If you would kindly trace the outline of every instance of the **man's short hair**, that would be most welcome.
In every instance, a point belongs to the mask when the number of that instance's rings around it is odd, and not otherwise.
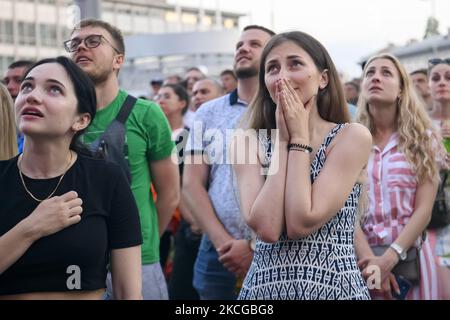
[[[244,27],[243,32],[248,30],[255,29],[260,30],[264,32],[265,32],[271,36],[271,37],[275,35],[275,32],[263,26],[257,25],[246,25],[248,26]]]
[[[73,35],[74,31],[80,28],[87,27],[98,27],[104,29],[111,35],[112,39],[115,43],[116,48],[117,48],[120,53],[125,54],[125,47],[124,40],[121,30],[116,27],[102,20],[94,19],[84,19],[80,21],[80,23],[75,26],[71,33]]]
[[[426,76],[428,76],[428,72],[427,70],[422,68],[423,69],[418,69],[413,71],[413,72],[410,73],[410,76],[417,74],[422,74]]]
[[[150,85],[157,85],[162,86],[162,85],[164,81],[164,79],[160,78],[152,78],[150,82]]]
[[[344,85],[349,85],[353,86],[356,90],[358,92],[360,91],[360,87],[359,84],[353,81],[349,81],[344,83],[346,84]]]
[[[224,93],[224,89],[220,83],[216,80],[211,78],[204,78],[197,81],[196,84],[202,81],[211,83],[216,89],[219,94],[223,94]]]
[[[235,74],[233,70],[229,69],[225,69],[227,70],[223,70],[220,74],[221,75],[219,76],[230,75],[235,79],[237,79]]]
[[[189,68],[184,72],[187,73],[191,71],[197,71],[203,74],[203,72],[199,69],[201,68],[195,67],[191,67]]]
[[[12,69],[16,68],[27,67],[27,68],[34,64],[34,61],[28,60],[18,60],[12,63],[8,66],[8,69]]]

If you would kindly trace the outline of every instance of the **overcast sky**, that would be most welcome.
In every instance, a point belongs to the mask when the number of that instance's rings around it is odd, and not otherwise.
[[[399,45],[405,44],[409,39],[422,39],[425,31],[427,18],[432,15],[433,0],[169,0],[169,2],[197,6],[201,3],[208,8],[214,9],[219,5],[222,10],[245,13],[249,13],[249,17],[242,20],[243,25],[250,23],[261,24],[270,27],[276,32],[295,30],[305,31],[321,41],[328,49],[338,69],[342,70],[350,76],[359,76],[360,70],[357,62],[363,57],[392,43]],[[447,33],[450,26],[450,0],[434,0],[435,15],[439,22],[439,29],[442,34]]]

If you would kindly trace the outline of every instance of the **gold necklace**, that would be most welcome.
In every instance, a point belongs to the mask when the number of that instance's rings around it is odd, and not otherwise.
[[[53,195],[56,191],[61,183],[62,180],[69,169],[72,161],[72,153],[73,152],[69,151],[70,155],[70,158],[69,163],[65,171],[59,179],[59,180],[55,188],[51,193],[51,194],[44,199],[39,199],[34,196],[27,187],[24,180],[23,175],[21,168],[21,162],[23,157],[23,153],[18,163],[19,175],[20,175],[21,181],[25,190],[35,201],[40,202],[41,202],[48,199],[53,196]]]

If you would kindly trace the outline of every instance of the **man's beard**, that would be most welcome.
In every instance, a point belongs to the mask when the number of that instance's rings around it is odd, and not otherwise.
[[[258,75],[258,68],[254,67],[249,67],[247,68],[235,69],[236,77],[239,79],[245,79],[254,77]]]
[[[97,85],[105,82],[108,78],[110,74],[110,72],[108,71],[99,72],[98,70],[95,70],[91,71],[86,71],[86,73],[93,82],[95,86],[96,85]]]

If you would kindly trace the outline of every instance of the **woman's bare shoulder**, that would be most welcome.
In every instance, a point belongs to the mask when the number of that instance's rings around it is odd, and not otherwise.
[[[360,154],[365,155],[369,153],[371,149],[372,143],[372,136],[369,130],[364,126],[358,123],[349,123],[338,133],[336,137],[333,141],[330,147],[328,152],[330,153],[334,150],[338,150],[354,155]]]
[[[348,143],[352,144],[356,143],[360,144],[369,145],[369,147],[372,143],[372,136],[368,128],[361,124],[357,123],[350,123],[345,126],[345,127],[342,132],[342,142],[344,143]]]

